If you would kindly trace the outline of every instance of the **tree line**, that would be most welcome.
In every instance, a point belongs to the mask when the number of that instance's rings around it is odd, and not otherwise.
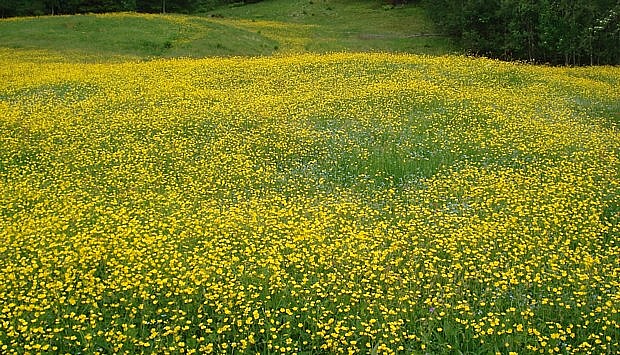
[[[226,4],[239,2],[239,0],[0,0],[0,18],[20,16],[32,16],[66,14],[95,13],[130,11],[149,13],[190,13],[210,10],[218,6]],[[256,2],[259,0],[246,0],[245,3]]]
[[[426,4],[431,15],[444,31],[458,39],[461,45],[473,54],[509,60],[522,60],[543,63],[571,65],[620,64],[620,0],[427,0]]]

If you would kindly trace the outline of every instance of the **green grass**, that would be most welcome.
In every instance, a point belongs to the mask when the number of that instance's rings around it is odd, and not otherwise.
[[[444,54],[454,50],[448,39],[437,35],[435,29],[422,8],[414,6],[388,8],[375,1],[292,1],[277,0],[236,7],[225,7],[197,16],[166,14],[168,15],[125,14],[57,16],[0,20],[1,47],[17,49],[40,50],[55,54],[65,61],[118,61],[176,57],[253,56],[306,52],[363,51],[404,52],[427,54]]]
[[[271,34],[278,38],[279,32],[276,24],[304,26],[305,31],[297,31],[293,35],[286,33],[304,45],[294,48],[298,51],[322,52],[339,51],[378,51],[405,52],[429,54],[444,54],[455,50],[448,38],[438,35],[437,31],[422,7],[410,5],[406,6],[385,6],[379,1],[314,0],[271,1],[267,0],[250,6],[220,8],[208,14],[225,18],[219,22],[239,26],[239,19],[246,19],[260,24],[244,23],[242,28],[261,29],[260,21],[274,21],[273,26],[262,29],[262,33]]]
[[[145,59],[161,57],[197,57],[231,55],[263,55],[272,53],[277,43],[261,35],[236,28],[219,24],[200,17],[172,15],[117,14],[111,15],[94,15],[60,16],[4,20],[0,22],[0,35],[3,39],[2,46],[12,48],[46,50],[72,59],[117,60]],[[227,38],[236,38],[232,42]]]

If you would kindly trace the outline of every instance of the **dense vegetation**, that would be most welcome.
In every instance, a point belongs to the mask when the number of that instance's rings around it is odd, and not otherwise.
[[[435,0],[427,2],[433,14],[446,31],[460,39],[464,47],[475,54],[483,55],[512,60],[514,59],[572,65],[597,64],[620,64],[620,2],[616,0],[596,0],[586,1],[564,0],[545,0],[541,1],[521,0]]]
[[[433,57],[385,54],[313,54],[252,58],[169,59],[105,64],[65,63],[40,51],[2,49],[0,57],[0,123],[0,354],[138,354],[142,353],[355,354],[561,353],[616,354],[620,351],[620,241],[620,135],[617,129],[620,67],[553,68],[451,56]]]

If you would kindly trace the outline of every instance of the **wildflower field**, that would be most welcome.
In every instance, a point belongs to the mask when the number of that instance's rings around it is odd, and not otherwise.
[[[222,353],[299,354],[342,353],[398,354],[423,353],[572,353],[617,354],[620,348],[620,67],[554,68],[451,56],[435,57],[389,54],[307,54],[262,58],[167,59],[118,63],[69,63],[46,52],[1,49],[0,58],[0,354]]]

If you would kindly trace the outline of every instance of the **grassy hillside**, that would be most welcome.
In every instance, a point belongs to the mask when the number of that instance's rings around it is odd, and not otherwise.
[[[0,35],[3,39],[0,45],[10,48],[45,50],[58,55],[69,61],[99,61],[155,58],[160,57],[196,57],[230,55],[260,55],[271,54],[278,45],[276,41],[256,33],[211,21],[202,17],[175,15],[154,15],[125,13],[117,14],[62,16],[0,20]]]
[[[511,353],[619,353],[620,301],[620,135],[609,114],[618,111],[620,68],[548,68],[450,56],[435,57],[383,54],[310,54],[244,59],[237,58],[183,59],[107,64],[36,63],[3,49],[0,56],[0,170],[0,347],[2,354],[48,353],[296,353],[467,354]]]
[[[421,9],[413,6],[402,7],[386,10],[373,2],[324,1],[266,1],[262,3],[237,7],[227,7],[202,16],[121,14],[62,16],[0,20],[0,47],[48,51],[70,61],[99,61],[154,58],[161,57],[251,56],[298,52],[363,51],[391,51],[440,54],[452,49],[445,38],[425,35],[434,33],[432,26]]]
[[[270,37],[279,39],[286,49],[297,52],[362,51],[389,51],[431,54],[444,54],[454,49],[447,38],[438,36],[434,26],[420,6],[383,6],[381,1],[313,0],[292,0],[290,1],[265,1],[249,6],[223,8],[209,13],[214,16],[225,16],[219,22],[254,31],[260,31]]]

